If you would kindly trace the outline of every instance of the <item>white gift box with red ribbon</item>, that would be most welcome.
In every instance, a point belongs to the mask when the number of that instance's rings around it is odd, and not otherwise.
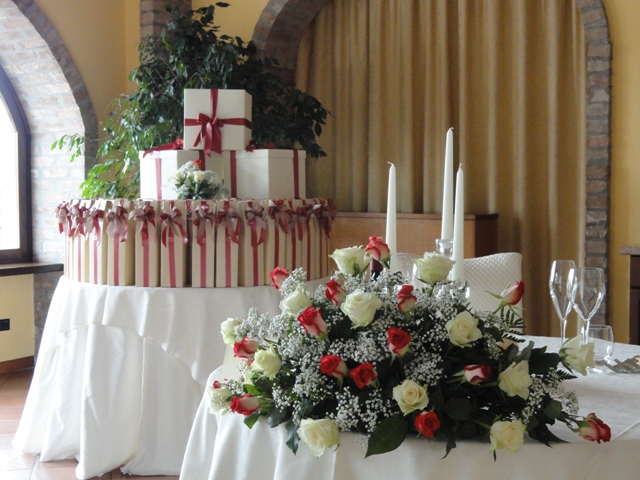
[[[267,231],[266,209],[262,206],[258,200],[246,200],[240,202],[239,208],[243,221],[243,226],[240,235],[239,278],[238,282],[240,286],[258,286],[265,285],[265,243]]]
[[[239,207],[239,201],[226,199],[216,201],[216,241],[215,264],[215,287],[238,287],[239,250],[240,235],[242,227],[242,220],[238,211]]]
[[[271,279],[269,275],[275,268],[280,266],[287,268],[286,247],[286,232],[290,221],[289,216],[289,209],[285,200],[261,200],[261,204],[266,212],[267,228],[265,240],[265,264],[264,277],[265,285],[271,285]]]
[[[287,263],[284,265],[291,271],[305,266],[303,259],[305,258],[306,242],[304,241],[305,233],[304,223],[306,219],[304,209],[305,204],[304,200],[299,199],[295,200],[286,200],[288,206],[290,219],[287,229],[286,252]]]
[[[88,263],[89,247],[88,239],[85,228],[88,215],[93,200],[72,200],[69,205],[69,213],[71,221],[71,249],[69,257],[70,263],[70,273],[69,278],[75,281],[82,282],[87,282],[89,277],[89,267]]]
[[[215,250],[216,246],[215,237],[215,218],[216,200],[193,200],[191,206],[191,283],[192,287],[214,287],[215,283]]]
[[[202,150],[206,153],[213,152],[220,153],[224,150],[244,150],[251,141],[252,97],[245,90],[201,89],[184,89],[184,148],[192,150]]]
[[[72,218],[70,212],[70,202],[64,201],[59,203],[55,212],[57,220],[59,232],[63,236],[64,248],[64,256],[63,260],[64,266],[64,276],[71,279],[71,269],[72,263],[71,259],[72,251],[72,239],[73,233]]]
[[[135,224],[133,220],[129,219],[129,214],[132,204],[131,200],[121,199],[113,200],[110,210],[105,212],[105,219],[104,226],[107,236],[107,284],[114,286],[125,286],[134,285],[135,281],[134,261],[135,249],[135,236],[134,234]]]
[[[307,272],[307,280],[311,280],[321,278],[320,271],[320,259],[318,253],[320,242],[317,214],[320,207],[311,199],[305,200],[304,211],[304,224],[305,236],[303,240],[303,265]]]
[[[190,161],[192,161],[203,170],[210,170],[216,172],[222,178],[223,172],[221,156],[214,153],[210,155],[205,155],[201,152],[190,150],[151,150],[144,152],[140,152],[140,198],[145,199],[168,200],[177,198],[176,192],[172,185],[171,178],[178,169]]]
[[[265,149],[256,149],[251,151],[237,151],[223,152],[224,168],[224,180],[231,193],[231,197],[241,198],[285,199],[289,198],[298,199],[306,197],[306,152],[299,150]]]
[[[333,253],[329,251],[330,235],[335,215],[336,210],[331,199],[314,199],[319,206],[317,210],[319,244],[318,253],[318,257],[320,265],[319,278],[325,277],[330,274],[330,261],[329,254]]]
[[[164,200],[162,204],[160,215],[160,285],[164,287],[179,288],[186,287],[188,273],[187,271],[188,261],[189,239],[187,221],[189,200]]]
[[[108,238],[105,227],[105,214],[112,208],[112,201],[105,199],[98,199],[92,204],[85,226],[85,230],[89,245],[89,253],[88,257],[89,269],[89,282],[98,285],[107,285],[107,279],[108,243]]]
[[[159,266],[160,254],[160,231],[159,218],[160,202],[152,200],[137,200],[133,206],[129,214],[130,219],[134,220],[135,224],[135,285],[145,287],[158,287],[160,284],[160,270]]]

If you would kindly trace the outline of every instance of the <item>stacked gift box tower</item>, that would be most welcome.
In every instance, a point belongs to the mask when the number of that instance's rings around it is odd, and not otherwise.
[[[329,237],[335,210],[330,200],[305,198],[305,152],[295,150],[263,149],[245,150],[251,139],[251,97],[243,90],[186,89],[184,93],[184,138],[140,153],[140,199],[80,199],[61,203],[57,209],[59,230],[65,237],[65,275],[70,279],[102,285],[160,287],[227,287],[271,285],[269,273],[279,265],[288,269],[304,268],[309,280],[328,276]],[[217,172],[231,193],[230,198],[218,200],[176,200],[174,191],[168,189],[168,181],[178,169],[191,160],[200,168]]]

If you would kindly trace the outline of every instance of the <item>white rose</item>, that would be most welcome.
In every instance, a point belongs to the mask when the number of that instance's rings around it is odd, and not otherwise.
[[[229,405],[230,403],[229,398],[233,395],[230,389],[225,386],[218,388],[214,388],[210,386],[206,389],[209,400],[209,412],[212,414],[218,413],[225,414],[230,411]]]
[[[587,371],[586,367],[591,367],[595,365],[594,358],[594,343],[583,344],[581,341],[581,336],[579,335],[565,342],[560,351],[561,360],[572,369],[577,371],[583,375],[587,375]]]
[[[295,291],[287,297],[280,302],[280,308],[283,312],[287,312],[295,316],[296,315],[303,310],[312,305],[311,299],[309,297],[306,291],[303,287],[297,287]]]
[[[449,334],[451,342],[462,347],[466,346],[482,337],[481,331],[477,327],[479,321],[467,311],[463,311],[457,315],[454,319],[448,321],[445,325],[445,327]]]
[[[302,420],[297,431],[302,441],[310,450],[313,455],[317,457],[321,456],[327,448],[339,445],[340,441],[338,428],[334,421],[327,418],[318,420],[308,419]]]
[[[413,259],[417,272],[417,278],[426,283],[432,285],[438,282],[446,279],[451,269],[455,262],[447,257],[437,253],[429,252],[424,254],[423,258]]]
[[[365,271],[370,262],[370,257],[366,253],[362,247],[352,247],[348,248],[338,249],[328,256],[333,259],[341,272],[347,275],[355,275]]]
[[[532,379],[529,373],[528,361],[525,360],[518,363],[512,363],[509,367],[499,374],[499,388],[505,392],[510,397],[519,396],[526,400],[529,395],[529,388],[532,383]]]
[[[416,410],[422,410],[428,405],[429,399],[425,389],[410,379],[405,379],[402,384],[398,385],[393,388],[393,398],[395,399],[404,415],[407,415]]]
[[[259,350],[255,353],[254,360],[251,366],[255,370],[263,372],[266,377],[270,379],[273,379],[280,369],[282,365],[281,359],[275,351],[274,347],[272,347],[268,350]]]
[[[507,421],[498,421],[493,424],[490,429],[491,451],[504,448],[512,452],[516,452],[522,447],[524,440],[524,434],[526,430],[525,425],[519,420],[511,422]]]
[[[355,326],[367,326],[372,322],[376,312],[382,305],[381,301],[373,292],[365,292],[359,289],[358,289],[347,295],[347,296],[340,308],[351,320]]]
[[[198,171],[193,172],[193,182],[196,184],[200,184],[205,178],[205,173],[202,171],[198,170]]]
[[[223,341],[225,345],[232,346],[236,342],[242,340],[241,338],[237,338],[235,334],[235,328],[241,323],[241,319],[228,318],[228,319],[221,323],[221,333],[223,337]]]

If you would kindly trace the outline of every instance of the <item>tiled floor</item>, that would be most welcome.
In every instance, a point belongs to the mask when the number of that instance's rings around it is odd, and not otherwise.
[[[12,441],[22,413],[33,371],[33,369],[7,374],[0,374],[0,480],[76,480],[75,471],[77,463],[75,459],[52,462],[40,462],[38,456],[21,453],[13,448]],[[177,480],[178,476],[135,476],[125,475],[118,469],[96,478],[105,480],[114,479],[140,479],[151,480],[155,479],[170,480]]]

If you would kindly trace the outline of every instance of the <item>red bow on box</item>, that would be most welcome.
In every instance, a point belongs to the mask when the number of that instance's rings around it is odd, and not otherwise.
[[[142,245],[146,247],[151,239],[151,243],[156,243],[155,235],[150,237],[149,236],[149,223],[155,228],[156,227],[155,216],[155,209],[147,202],[145,202],[144,206],[135,208],[130,214],[129,218],[133,218],[137,222],[136,233],[140,234],[141,236]]]

